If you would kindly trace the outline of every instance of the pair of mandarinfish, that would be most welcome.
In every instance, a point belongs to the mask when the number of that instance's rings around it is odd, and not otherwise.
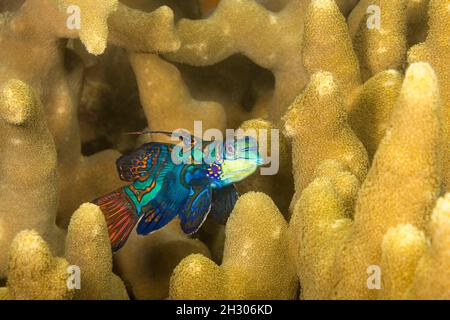
[[[106,219],[111,245],[114,252],[122,247],[137,224],[137,234],[146,235],[163,227],[178,215],[182,230],[187,234],[196,233],[209,214],[221,224],[225,224],[234,206],[238,196],[233,184],[242,180],[256,171],[263,161],[259,154],[256,139],[250,136],[226,140],[205,141],[183,132],[177,135],[183,138],[183,143],[176,145],[168,143],[152,142],[144,144],[130,154],[121,156],[116,162],[120,178],[130,184],[92,201],[100,207]],[[158,133],[172,136],[177,134],[161,131],[145,131],[140,133]]]

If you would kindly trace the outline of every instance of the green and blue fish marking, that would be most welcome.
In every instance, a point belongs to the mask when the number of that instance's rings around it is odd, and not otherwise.
[[[244,179],[256,171],[257,167],[264,163],[259,154],[256,139],[250,136],[246,136],[228,141],[204,141],[190,135],[188,141],[181,146],[168,143],[155,142],[145,143],[130,154],[122,156],[115,162],[120,178],[130,184],[92,201],[101,208],[106,220],[113,253],[119,250],[125,243],[135,226],[138,234],[146,235],[163,227],[178,215],[182,230],[187,234],[196,233],[209,214],[221,224],[225,224],[238,198],[234,184]],[[145,131],[141,133],[161,133],[172,137],[173,133],[161,131]]]

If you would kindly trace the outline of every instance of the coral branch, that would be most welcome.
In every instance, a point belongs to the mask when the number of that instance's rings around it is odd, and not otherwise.
[[[301,56],[301,49],[303,30],[303,17],[307,2],[300,0],[290,1],[279,13],[273,13],[254,1],[230,0],[222,0],[215,11],[209,18],[200,20],[191,20],[183,19],[178,22],[177,28],[181,41],[180,50],[166,55],[170,60],[186,63],[197,66],[202,66],[214,64],[236,53],[244,54],[257,64],[272,71],[276,79],[276,88],[270,111],[271,120],[278,121],[294,97],[305,85],[308,77],[303,67]]]
[[[24,230],[17,235],[11,245],[8,272],[8,280],[6,294],[8,299],[26,300],[30,299],[41,300],[70,299],[73,295],[73,291],[68,288],[67,283],[67,269],[69,264],[65,259],[53,257],[47,244],[36,231]]]
[[[203,121],[203,129],[214,128],[224,130],[226,126],[226,116],[222,107],[219,103],[199,101],[192,98],[176,67],[155,55],[145,54],[131,54],[130,60],[136,75],[139,88],[140,97],[148,122],[150,129],[171,131],[179,128],[183,128],[193,132],[194,120]],[[183,114],[183,117],[175,117],[179,114]]]
[[[287,225],[283,217],[269,197],[261,193],[249,192],[238,200],[226,226],[226,238],[223,261],[220,267],[211,261],[199,255],[192,255],[183,260],[174,271],[170,284],[170,298],[175,299],[293,299],[296,293],[297,283],[293,266],[287,251]]]
[[[371,161],[379,145],[385,134],[389,124],[392,112],[395,106],[400,90],[403,78],[401,74],[394,70],[387,70],[379,73],[368,80],[362,87],[360,92],[353,105],[349,114],[349,123],[359,138],[364,144],[367,150],[370,159]]]
[[[336,276],[338,280],[335,289],[335,298],[372,298],[375,292],[368,290],[366,284],[368,266],[379,265],[381,257],[381,245],[382,238],[389,228],[402,224],[411,224],[420,228],[425,226],[433,205],[440,191],[440,152],[441,134],[440,129],[441,111],[436,77],[433,70],[428,64],[420,63],[413,65],[408,69],[397,106],[392,117],[391,125],[381,143],[367,177],[359,192],[352,231],[345,243],[337,261]]]
[[[443,148],[444,152],[443,156],[444,162],[443,178],[445,187],[450,191],[450,67],[448,63],[450,59],[450,34],[448,31],[450,27],[450,0],[431,0],[429,7],[429,31],[426,41],[411,48],[408,54],[408,62],[413,63],[419,61],[428,61],[436,72],[439,82],[441,97],[443,104],[444,121],[443,122],[444,146]]]
[[[347,122],[344,102],[337,85],[330,73],[320,72],[313,76],[310,83],[302,95],[298,96],[290,108],[284,119],[287,135],[292,138],[293,168],[296,193],[300,193],[313,179],[314,170],[321,161],[328,159],[338,160],[345,164],[360,181],[364,180],[368,165],[367,153],[363,146],[351,129]],[[315,122],[314,128],[309,127]]]
[[[360,62],[362,78],[365,81],[379,72],[388,69],[402,70],[406,60],[407,40],[407,4],[408,0],[393,1],[389,0],[365,0],[359,2],[356,11],[363,10],[365,14],[361,17],[356,14],[350,17],[349,25],[356,24],[351,20],[358,19],[359,21],[357,31],[353,38],[354,46]],[[380,9],[379,26],[368,26],[370,14],[365,13],[370,6],[376,6]]]
[[[424,233],[412,225],[408,224],[403,224],[393,228],[389,229],[383,238],[382,245],[382,256],[381,260],[382,280],[382,290],[378,297],[380,299],[403,299],[411,284],[414,278],[414,274],[419,260],[424,253],[427,247],[426,239]]]
[[[361,79],[358,60],[354,52],[345,19],[341,14],[336,4],[333,0],[312,0],[307,10],[306,15],[303,54],[303,62],[310,75],[320,71],[327,71],[332,73],[336,80],[348,106],[353,93],[361,83]]]
[[[444,197],[439,199],[433,213],[430,224],[431,244],[417,266],[414,281],[410,290],[407,295],[407,298],[418,299],[450,299],[450,195],[448,192]]]
[[[92,204],[83,204],[73,215],[71,219],[66,240],[66,248],[65,257],[71,264],[79,267],[81,272],[81,288],[75,292],[75,299],[89,300],[96,299],[128,299],[124,284],[119,277],[112,273],[112,260],[111,245],[109,239],[106,223],[103,214],[99,208]]]
[[[0,197],[3,204],[0,210],[0,244],[3,248],[0,252],[0,277],[5,275],[9,245],[18,232],[25,229],[34,229],[39,232],[50,245],[56,254],[62,251],[61,241],[63,233],[55,224],[58,198],[56,191],[57,180],[56,171],[57,167],[54,143],[51,135],[47,128],[42,105],[31,88],[26,84],[17,80],[10,80],[0,88],[0,130],[2,137],[0,144],[1,155],[0,162]]]

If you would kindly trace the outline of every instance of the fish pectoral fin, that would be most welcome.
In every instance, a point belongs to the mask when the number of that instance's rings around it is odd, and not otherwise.
[[[233,184],[229,186],[223,187],[219,189],[214,189],[212,196],[212,202],[211,215],[219,224],[225,225],[228,219],[228,218],[232,211],[238,198],[238,194]]]
[[[143,214],[139,222],[136,230],[139,235],[146,235],[150,233],[160,229],[163,227],[173,219],[173,215],[168,214],[164,212],[164,211],[157,207],[152,206],[148,206],[148,208],[143,208]]]
[[[191,234],[197,231],[206,219],[207,216],[211,209],[211,202],[212,198],[211,189],[208,185],[207,187],[201,186],[192,186],[193,193],[189,197],[184,207],[179,214],[181,226],[182,230],[187,234]]]
[[[122,188],[94,200],[92,202],[100,207],[101,210],[105,217],[112,249],[113,252],[118,251],[125,243],[134,227],[139,219],[135,207]]]

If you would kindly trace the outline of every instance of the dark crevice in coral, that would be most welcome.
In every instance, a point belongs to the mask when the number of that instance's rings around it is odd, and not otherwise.
[[[242,54],[236,54],[218,63],[211,66],[201,67],[196,67],[183,64],[176,64],[180,71],[185,82],[189,87],[191,93],[194,98],[200,100],[209,100],[216,101],[226,106],[233,105],[237,105],[249,113],[249,119],[253,107],[259,98],[265,93],[273,89],[275,84],[275,80],[272,72],[259,66]]]
[[[90,155],[109,148],[115,148],[122,152],[131,151],[135,145],[136,137],[124,134],[128,132],[141,130],[148,125],[139,99],[139,94],[134,73],[129,63],[127,53],[119,47],[109,46],[104,54],[98,57],[87,54],[79,43],[75,43],[75,49],[83,58],[86,68],[78,114],[83,155]]]

